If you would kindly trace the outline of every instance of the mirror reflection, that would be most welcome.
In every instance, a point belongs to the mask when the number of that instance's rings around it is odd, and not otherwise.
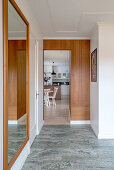
[[[27,68],[26,59],[26,27],[27,27],[25,23],[12,5],[9,0],[8,5],[8,161],[9,163],[15,154],[19,149],[25,140],[26,138],[26,126],[27,122],[26,107],[26,98],[27,94],[26,89],[26,66]]]

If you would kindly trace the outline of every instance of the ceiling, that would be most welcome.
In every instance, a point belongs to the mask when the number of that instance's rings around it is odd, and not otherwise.
[[[58,66],[63,65],[69,65],[69,51],[65,50],[45,50],[44,53],[44,65],[53,65],[53,61],[54,62],[54,66],[60,65]]]
[[[8,38],[11,39],[20,39],[24,38],[25,40],[26,36],[26,25],[17,12],[8,0]]]
[[[37,24],[35,25],[39,28],[43,38],[67,38],[78,37],[82,38],[87,37],[88,39],[91,35],[92,31],[98,22],[106,22],[110,23],[114,22],[114,0],[34,0],[34,4],[33,1],[29,0],[28,2],[27,0],[27,4],[30,8],[31,12],[35,19]]]

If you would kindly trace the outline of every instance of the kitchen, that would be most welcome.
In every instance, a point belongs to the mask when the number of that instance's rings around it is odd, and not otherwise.
[[[45,50],[44,53],[44,121],[48,123],[48,119],[51,123],[49,124],[56,122],[57,124],[61,124],[61,120],[65,122],[66,123],[64,124],[69,123],[69,87],[70,81],[69,83],[70,78],[69,69],[69,51],[65,50],[66,51],[60,50]],[[51,100],[51,96],[55,95],[54,94],[54,90],[55,88],[57,89],[54,105],[53,102]],[[61,115],[58,121],[58,109],[56,108],[59,108],[59,113],[61,113]],[[46,98],[49,102],[48,105],[45,101]],[[55,113],[53,119],[52,118],[53,112]],[[62,110],[66,109],[65,110],[65,111]],[[52,119],[52,121],[49,120]],[[47,92],[48,89],[48,94]],[[52,114],[49,113],[51,112]],[[47,93],[47,97],[46,95]],[[49,95],[49,99],[48,97]],[[62,116],[63,114],[63,118]]]

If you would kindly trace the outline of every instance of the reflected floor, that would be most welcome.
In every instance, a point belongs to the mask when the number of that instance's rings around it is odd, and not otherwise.
[[[26,125],[8,125],[8,162],[10,162],[13,157],[25,140],[26,138]]]
[[[94,134],[90,126],[88,125],[44,125],[39,136],[37,136],[31,148],[31,152],[26,161],[22,170],[114,170],[114,140],[98,140]]]

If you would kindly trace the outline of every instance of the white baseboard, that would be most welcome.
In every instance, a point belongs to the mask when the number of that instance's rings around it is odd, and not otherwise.
[[[30,148],[36,136],[36,124],[35,127],[34,125],[30,131],[30,138],[29,140]]]
[[[99,133],[98,135],[98,139],[114,139],[114,132],[110,133]]]
[[[27,115],[26,113],[20,118],[19,118],[17,122],[19,123],[26,119]]]
[[[13,125],[17,125],[18,124],[17,120],[8,120],[8,124],[11,125],[9,124]]]
[[[27,143],[22,151],[16,161],[13,165],[11,169],[9,170],[21,170],[24,164],[26,159],[27,159],[27,157],[30,153],[30,146],[28,141]]]
[[[30,131],[30,138],[29,140],[30,148],[36,136],[39,135],[40,132],[43,126],[44,122],[43,120],[42,123],[41,122],[38,130],[37,131],[36,124]]]
[[[71,126],[72,125],[83,124],[90,124],[90,121],[86,120],[88,121],[85,120],[83,121],[70,121]]]
[[[96,137],[98,138],[98,132],[92,123],[91,122],[91,127]]]
[[[26,114],[24,114],[20,119],[16,120],[8,120],[8,123],[9,125],[12,124],[14,125],[15,123],[15,125],[24,120],[26,116]]]
[[[36,135],[40,135],[39,134],[44,124],[44,121],[43,121],[39,124],[41,125],[37,128]]]

